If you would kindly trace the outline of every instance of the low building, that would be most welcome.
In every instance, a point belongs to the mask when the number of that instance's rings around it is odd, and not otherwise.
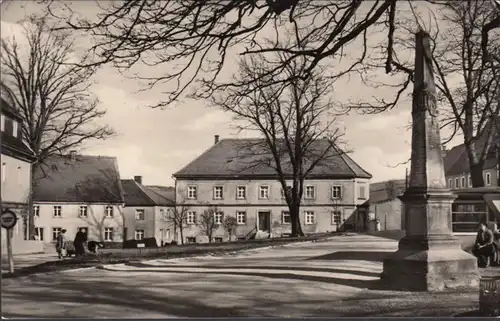
[[[29,241],[27,231],[28,225],[27,218],[32,179],[31,175],[31,164],[35,159],[34,154],[26,145],[23,141],[22,134],[22,120],[14,109],[3,99],[1,99],[1,160],[2,164],[1,171],[1,205],[2,211],[10,210],[16,214],[18,218],[17,223],[13,230],[12,240],[13,250],[15,254],[39,252],[44,251],[39,241]],[[2,253],[6,253],[6,232],[2,227]]]
[[[290,233],[290,216],[283,192],[274,169],[269,166],[267,147],[262,139],[219,139],[216,135],[214,145],[175,174],[176,205],[187,209],[187,228],[182,232],[186,242],[207,242],[207,237],[200,228],[200,218],[211,207],[216,207],[215,220],[219,227],[214,232],[214,241],[225,241],[228,237],[222,226],[225,216],[234,216],[238,224],[235,233],[238,238],[246,238],[258,231],[276,236]],[[311,172],[304,183],[304,192],[301,204],[300,219],[304,233],[337,231],[347,224],[357,230],[364,230],[367,220],[367,202],[371,175],[363,169],[347,155],[336,149],[326,160],[319,163]],[[332,143],[323,139],[313,142],[319,150]],[[252,154],[247,153],[249,147]],[[292,183],[287,179],[288,185]]]
[[[55,241],[57,235],[62,229],[66,229],[68,238],[72,239],[80,228],[86,229],[90,240],[101,241],[107,243],[121,243],[125,229],[123,207],[125,202],[116,157],[79,155],[73,150],[69,155],[51,156],[35,172],[35,184],[33,194],[36,232],[39,239],[47,243]]]
[[[370,204],[370,211],[379,222],[380,230],[386,231],[393,230],[405,230],[405,223],[404,204],[399,198],[406,190],[406,180],[388,180],[390,181],[379,182],[370,184],[370,196],[369,200]]]
[[[161,194],[162,187],[157,186],[150,188],[142,184],[142,176],[135,176],[134,179],[127,179],[121,180],[124,192],[125,203],[124,212],[126,230],[124,234],[126,239],[131,239],[140,240],[146,238],[156,238],[157,244],[160,246],[172,240],[172,227],[171,214],[174,209],[175,202],[172,198],[168,198]]]

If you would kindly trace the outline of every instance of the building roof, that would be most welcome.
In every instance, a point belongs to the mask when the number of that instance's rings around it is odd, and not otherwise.
[[[466,149],[464,144],[462,144],[452,148],[450,151],[448,151],[444,159],[445,172],[447,176],[459,175],[470,172],[469,165],[469,161]],[[496,144],[500,142],[500,133],[496,133],[494,132],[489,154],[485,161],[483,169],[488,169],[495,168],[498,163],[498,160],[495,154]],[[482,151],[486,142],[487,136],[485,135],[478,139],[475,145],[478,153]],[[497,126],[500,126],[500,116],[497,121]]]
[[[274,163],[272,156],[266,144],[264,139],[222,139],[172,176],[178,178],[195,178],[199,179],[208,178],[276,178],[276,171],[269,165]],[[308,178],[371,178],[372,176],[358,165],[358,164],[336,146],[332,149],[330,143],[326,138],[312,142],[311,151],[319,154],[329,150],[327,157],[317,164],[311,172]],[[283,164],[285,173],[291,173],[291,166],[287,166]]]
[[[173,206],[175,202],[171,199],[169,199],[158,193],[154,190],[150,188],[139,183],[132,179],[125,179],[121,181],[124,191],[125,202],[125,206]]]
[[[393,200],[396,197],[403,194],[406,189],[406,182],[403,178],[398,180],[392,180],[374,183],[370,183],[370,195],[369,200],[371,204],[381,203]],[[394,186],[394,192],[391,191],[390,182],[393,182]]]
[[[33,162],[36,158],[34,152],[23,142],[22,138],[16,137],[3,133],[2,132],[1,143],[1,149],[3,154],[29,162]],[[22,126],[21,119],[19,115],[4,99],[0,97],[1,105],[1,113],[7,116],[16,120],[19,124],[19,126]]]
[[[72,156],[67,155],[60,156],[51,156],[41,165],[36,168],[34,177],[35,183],[33,191],[33,198],[35,202],[61,202],[84,203],[100,203],[119,204],[124,203],[124,198],[116,157],[77,155]]]
[[[175,187],[169,186],[148,185],[147,185],[146,187],[150,190],[151,190],[167,199],[172,201],[174,203],[176,198]]]

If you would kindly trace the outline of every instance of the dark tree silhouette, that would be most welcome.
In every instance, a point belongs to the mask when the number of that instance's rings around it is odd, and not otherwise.
[[[67,64],[76,60],[83,64],[87,57],[79,57],[73,49],[74,45],[68,32],[52,32],[45,18],[28,18],[25,34],[27,42],[27,53],[15,38],[1,40],[2,82],[1,80],[2,97],[18,112],[22,119],[22,135],[28,145],[35,152],[36,160],[32,167],[33,174],[50,155],[61,154],[76,148],[89,139],[106,139],[114,133],[108,126],[97,125],[96,121],[104,115],[105,111],[98,109],[98,101],[89,91],[90,81],[95,69]],[[32,201],[30,196],[29,205],[28,227],[30,240],[35,236]]]
[[[326,77],[322,69],[318,67],[305,79],[298,77],[309,67],[309,60],[304,58],[285,63],[286,57],[281,53],[270,55],[259,54],[242,60],[237,73],[230,85],[221,86],[215,93],[211,100],[214,105],[232,113],[237,120],[243,120],[245,125],[241,129],[255,130],[263,139],[249,141],[248,146],[243,146],[238,156],[245,170],[265,166],[271,168],[285,193],[284,197],[289,208],[291,219],[292,236],[304,236],[300,222],[300,209],[303,192],[304,182],[319,167],[338,167],[338,158],[345,152],[338,147],[341,142],[342,133],[335,126],[336,119],[331,113],[335,106],[330,96],[334,80]],[[267,69],[275,63],[285,65],[279,76],[270,76]],[[291,80],[286,82],[279,81],[286,78]],[[291,186],[286,182],[291,180]]]

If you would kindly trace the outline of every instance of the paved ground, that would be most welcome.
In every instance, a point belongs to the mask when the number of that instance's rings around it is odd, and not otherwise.
[[[14,255],[14,263],[15,269],[17,269],[29,266],[37,265],[45,262],[57,260],[57,255],[54,250],[54,253],[42,253],[38,254],[18,255]],[[2,253],[1,263],[1,267],[2,273],[8,272],[9,269],[7,257],[5,253]]]
[[[433,294],[386,291],[380,287],[379,275],[382,270],[382,259],[397,248],[397,241],[364,235],[334,237],[322,242],[292,244],[277,248],[257,249],[226,256],[168,260],[153,260],[134,265],[119,265],[107,266],[103,269],[81,270],[2,280],[2,314],[6,317],[139,317],[145,318],[166,317],[216,317],[273,316],[277,317],[338,316],[449,316],[477,309],[478,291]]]

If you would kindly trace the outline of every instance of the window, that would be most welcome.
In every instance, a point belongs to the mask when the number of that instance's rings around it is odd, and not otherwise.
[[[114,215],[114,210],[113,206],[106,206],[105,211],[106,218],[107,217],[113,217]]]
[[[282,214],[282,224],[290,224],[291,222],[291,217],[289,212],[287,211],[283,211]]]
[[[339,225],[341,224],[341,220],[342,214],[341,216],[341,211],[335,210],[336,211],[332,211],[331,224],[334,225]]]
[[[144,230],[135,230],[135,240],[143,240],[144,238]]]
[[[2,164],[1,175],[2,183],[4,183],[5,182],[7,170],[6,169],[7,164],[4,161]]]
[[[490,184],[491,186],[491,175],[490,173],[486,173],[485,178],[485,184],[489,186]]]
[[[113,228],[109,228],[109,227],[104,229],[104,240],[107,241],[113,241]]]
[[[54,206],[53,209],[53,216],[56,217],[61,217],[62,215],[62,210],[61,206]]]
[[[186,243],[188,244],[192,244],[196,243],[196,237],[186,237]]]
[[[459,187],[459,178],[455,178],[455,189],[458,189]]]
[[[448,182],[448,188],[450,188],[451,190],[452,186],[452,179],[449,179]]]
[[[472,182],[471,175],[468,175],[468,187],[472,187]],[[450,184],[451,186],[451,183]]]
[[[215,243],[222,243],[223,241],[222,237],[215,237],[214,240]]]
[[[358,199],[364,199],[368,198],[366,196],[366,186],[364,185],[360,185],[359,188],[359,192]]]
[[[246,199],[246,186],[238,186],[237,189],[237,199]]]
[[[192,211],[188,211],[187,214],[187,224],[190,225],[196,224],[196,212]]]
[[[268,199],[269,197],[269,186],[265,185],[261,186],[259,186],[259,198],[262,199]]]
[[[144,209],[136,209],[135,215],[135,219],[138,221],[146,220],[145,219],[145,214]]]
[[[466,182],[465,177],[461,177],[461,187],[464,188],[466,187]]]
[[[341,199],[342,197],[342,186],[332,186],[332,199]]]
[[[79,215],[81,217],[87,217],[87,206],[80,206]]]
[[[40,215],[39,210],[39,206],[33,206],[33,215],[37,217],[41,216]]]
[[[1,115],[1,131],[3,132],[5,129],[5,120],[6,120],[4,115]]]
[[[59,234],[60,232],[61,234],[62,228],[60,227],[55,227],[53,228],[52,229],[52,239],[53,241],[57,240],[57,238]]]
[[[305,223],[306,225],[310,225],[315,223],[315,216],[314,212],[310,211],[306,211],[305,214]]]
[[[314,199],[315,197],[315,190],[314,186],[310,186],[310,185],[305,187],[305,199]]]
[[[13,127],[12,131],[13,129],[12,135],[15,137],[19,136],[18,135],[18,125],[17,121],[13,121],[12,124],[13,126],[12,129]]]
[[[222,200],[223,198],[223,186],[215,186],[214,189],[214,199],[217,200]]]
[[[242,211],[237,211],[236,215],[237,219],[237,224],[242,225],[246,224],[246,212]]]
[[[4,124],[5,122],[4,128],[4,132],[8,135],[13,135],[13,120],[8,118],[5,118]]]
[[[36,236],[38,240],[43,241],[44,239],[44,228],[42,227],[35,227],[35,236]]]
[[[195,186],[188,186],[187,194],[187,198],[190,199],[197,199],[197,187]]]
[[[213,214],[215,215],[214,216],[215,224],[222,224],[223,220],[223,212],[217,212]]]
[[[488,218],[487,205],[483,202],[462,202],[458,201],[452,204],[452,232],[467,232],[476,233],[480,222],[487,222]]]

